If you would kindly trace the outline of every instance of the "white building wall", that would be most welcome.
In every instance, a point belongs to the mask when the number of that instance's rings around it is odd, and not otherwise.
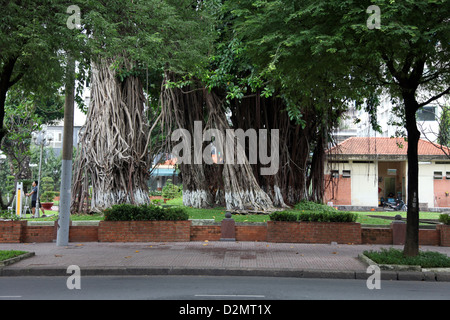
[[[368,164],[370,163],[351,163],[352,201],[352,206],[369,206],[378,207],[378,175],[376,163]]]

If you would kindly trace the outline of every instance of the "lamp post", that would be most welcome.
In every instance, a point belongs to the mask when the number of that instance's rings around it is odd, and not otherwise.
[[[35,218],[39,217],[40,204],[39,199],[39,194],[40,186],[42,161],[43,151],[44,146],[48,146],[53,139],[53,138],[47,131],[47,127],[43,126],[40,132],[32,132],[32,139],[34,144],[40,147],[40,159],[39,164],[38,183],[37,188],[36,201]]]

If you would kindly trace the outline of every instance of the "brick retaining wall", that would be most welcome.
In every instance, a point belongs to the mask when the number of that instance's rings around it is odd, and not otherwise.
[[[341,223],[319,222],[292,222],[268,221],[267,226],[267,242],[283,242],[306,243],[329,243],[334,242],[344,244],[352,243],[353,244],[361,244],[361,225],[358,223]]]
[[[440,243],[441,246],[446,246],[446,247],[450,246],[450,225],[437,225],[437,230],[439,231]]]
[[[171,241],[175,242],[180,241],[190,241],[190,237],[191,221],[100,221],[98,229],[98,242],[140,242],[163,241]]]
[[[384,228],[366,228],[357,223],[322,223],[300,222],[286,222],[270,221],[266,224],[244,224],[236,223],[235,229],[236,241],[290,242],[297,243],[328,243],[335,242],[345,244],[349,243],[358,244],[385,244],[389,245],[393,243],[393,230],[388,225]],[[219,241],[221,237],[221,228],[220,223],[201,225],[192,225],[190,221],[144,221],[122,222],[101,221],[96,225],[71,225],[69,231],[69,242],[124,242],[197,241]],[[27,224],[27,221],[0,221],[0,243],[12,243],[51,242],[56,240],[56,222],[51,222],[44,225]],[[419,245],[450,246],[450,226],[442,225],[437,225],[436,229],[419,229]]]

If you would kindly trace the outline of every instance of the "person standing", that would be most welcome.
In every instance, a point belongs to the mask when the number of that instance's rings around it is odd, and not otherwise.
[[[35,211],[37,199],[38,189],[38,182],[36,179],[34,182],[33,180],[32,187],[33,187],[31,192],[25,195],[30,196],[31,196],[31,202],[32,216],[35,217]],[[39,200],[39,207],[41,210],[44,217],[45,215],[45,210],[42,208],[41,203]]]

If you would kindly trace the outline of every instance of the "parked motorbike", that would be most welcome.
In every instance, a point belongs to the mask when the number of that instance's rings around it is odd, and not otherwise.
[[[395,203],[385,202],[384,203],[383,207],[385,210],[392,211],[407,211],[407,206],[404,202],[403,200],[398,198]]]

